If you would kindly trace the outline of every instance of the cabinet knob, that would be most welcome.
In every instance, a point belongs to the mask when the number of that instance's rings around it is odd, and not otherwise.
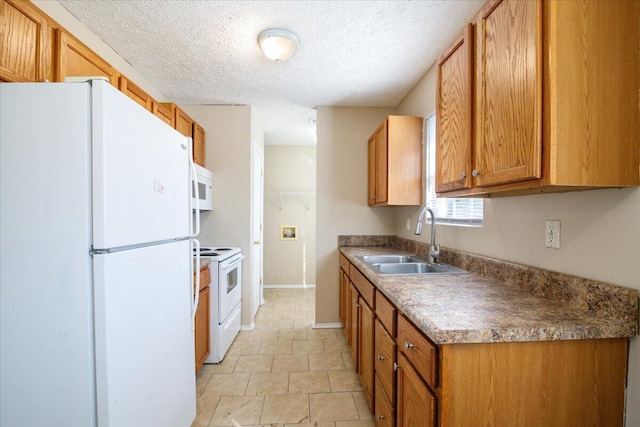
[[[467,176],[465,172],[462,172],[460,176],[460,179],[465,179]]]
[[[381,420],[385,417],[383,415],[379,415],[376,417],[380,420]]]
[[[410,350],[414,348],[414,344],[406,342],[405,341],[404,346],[405,350]]]
[[[474,169],[472,172],[472,176],[475,177],[479,176],[480,174],[480,172],[479,171]]]
[[[397,371],[400,366],[395,362],[394,361],[393,366],[394,371]]]
[[[380,355],[378,355],[377,358],[377,360],[381,361],[384,360],[384,356]]]

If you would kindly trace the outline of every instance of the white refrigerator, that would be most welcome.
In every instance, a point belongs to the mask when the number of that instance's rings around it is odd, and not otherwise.
[[[0,407],[0,425],[4,427],[25,426],[110,426],[117,427],[150,426],[190,427],[196,413],[193,327],[194,295],[192,246],[196,245],[191,203],[190,141],[101,79],[83,83],[0,83]]]

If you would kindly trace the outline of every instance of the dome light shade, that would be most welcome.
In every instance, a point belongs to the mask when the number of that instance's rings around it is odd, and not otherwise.
[[[282,62],[288,60],[296,51],[299,41],[298,37],[290,31],[282,29],[268,29],[262,32],[261,32],[258,38],[258,42],[266,57],[276,62]]]

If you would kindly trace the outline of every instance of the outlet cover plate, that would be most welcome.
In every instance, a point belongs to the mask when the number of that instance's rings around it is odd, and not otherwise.
[[[560,220],[546,220],[545,243],[545,247],[550,248],[560,249],[560,240],[561,232],[560,234],[561,224]]]

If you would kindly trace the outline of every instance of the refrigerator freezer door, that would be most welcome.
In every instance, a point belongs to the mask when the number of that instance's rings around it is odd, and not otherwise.
[[[188,139],[142,108],[105,81],[92,81],[93,188],[94,214],[93,249],[106,249],[189,236],[190,200],[191,196]]]
[[[194,339],[191,330],[191,267],[192,259],[189,240],[94,256],[96,355],[96,380],[98,415],[98,425],[111,426],[146,426],[189,427],[195,416],[195,366]]]

